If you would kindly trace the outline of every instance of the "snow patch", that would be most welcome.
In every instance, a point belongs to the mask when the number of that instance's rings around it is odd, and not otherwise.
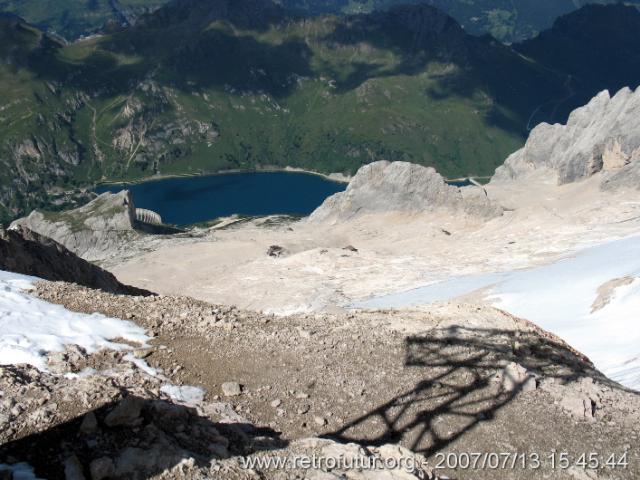
[[[205,392],[202,388],[191,386],[178,386],[169,384],[161,387],[160,391],[176,402],[193,407],[200,405],[203,401]]]
[[[133,323],[96,314],[89,315],[72,312],[61,306],[52,304],[36,298],[28,293],[39,278],[0,271],[0,365],[28,363],[43,371],[47,370],[47,353],[64,351],[67,345],[77,345],[92,353],[104,348],[119,350],[127,349],[129,346],[111,342],[112,339],[119,338],[144,345],[149,339],[144,330]]]
[[[548,265],[537,268],[449,278],[420,288],[355,303],[353,308],[399,308],[450,300],[487,288],[487,302],[521,318],[527,319],[558,336],[590,358],[598,369],[613,379],[628,387],[640,390],[640,278],[640,235],[633,236],[587,248],[569,257]],[[609,302],[601,309],[592,313],[592,306],[598,295],[598,289],[606,283],[624,277],[634,278],[633,282],[616,288]]]
[[[142,359],[136,357],[130,353],[124,356],[123,359],[132,363],[139,369],[151,376],[157,376],[159,372],[155,369],[148,365],[148,363]]]
[[[79,379],[97,375],[99,373],[93,368],[88,367],[77,373],[73,373],[71,372],[64,374],[64,377],[68,379]]]

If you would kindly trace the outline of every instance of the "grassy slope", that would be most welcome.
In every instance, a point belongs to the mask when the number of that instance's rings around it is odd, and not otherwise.
[[[14,13],[25,19],[31,23],[56,33],[68,39],[72,39],[95,32],[109,22],[122,23],[143,13],[156,9],[164,4],[166,0],[119,0],[112,2],[105,0],[0,0],[0,11]]]
[[[327,172],[353,172],[361,165],[380,158],[401,159],[433,166],[447,176],[486,175],[523,141],[531,113],[544,103],[535,120],[547,119],[571,89],[567,75],[518,54],[497,42],[468,36],[454,24],[445,21],[439,34],[430,35],[429,12],[405,12],[344,19],[326,17],[300,21],[278,19],[255,23],[254,11],[245,22],[240,14],[230,21],[204,17],[200,12],[176,19],[175,15],[159,16],[147,24],[63,47],[29,26],[0,26],[6,40],[0,43],[0,55],[11,60],[0,62],[0,161],[7,165],[0,173],[0,199],[8,209],[0,212],[6,218],[56,198],[57,187],[68,188],[96,181],[136,179],[155,174],[211,172],[225,169],[291,165]],[[413,20],[427,16],[426,31]],[[30,143],[37,146],[37,156],[28,148]]]
[[[590,3],[612,4],[620,0],[411,0],[278,0],[284,5],[309,14],[343,14],[364,13],[405,4],[427,3],[440,9],[453,17],[469,32],[475,35],[490,34],[495,38],[507,42],[517,42],[534,36],[539,32],[551,27],[555,19]],[[107,0],[0,0],[0,11],[12,12],[41,27],[57,33],[65,38],[72,39],[95,32],[109,22],[121,23],[131,21],[143,13],[154,10],[165,4],[169,0],[118,0],[114,2]],[[640,5],[640,0],[627,0],[629,4]]]
[[[154,44],[154,51],[171,52],[156,62],[167,66],[157,77],[162,84],[171,85],[172,106],[164,114],[169,118],[174,115],[216,124],[220,129],[220,138],[209,146],[200,143],[181,147],[189,151],[188,162],[178,155],[169,155],[161,169],[164,174],[185,171],[209,171],[221,168],[250,168],[260,164],[301,166],[324,171],[353,171],[363,163],[379,158],[404,159],[437,166],[444,174],[457,176],[472,173],[487,173],[522,141],[524,121],[520,112],[505,111],[505,116],[511,116],[512,132],[494,125],[491,118],[500,109],[489,91],[503,91],[502,85],[494,84],[484,90],[482,83],[496,79],[482,78],[485,73],[438,61],[430,61],[410,74],[402,72],[403,54],[390,38],[388,48],[377,48],[365,42],[328,49],[326,40],[342,23],[334,18],[330,21],[316,20],[312,25],[295,23],[265,31],[241,31],[223,22],[209,25],[206,32],[190,43],[191,57],[171,47],[175,39],[164,30],[160,39],[153,31],[144,31],[139,44]],[[110,48],[117,51],[122,44],[131,44],[127,33],[121,38],[115,37],[88,42],[74,49]],[[462,76],[470,86],[463,91],[438,94],[444,76]],[[98,121],[108,139],[120,110],[116,108],[101,114]],[[516,62],[515,55],[496,49],[525,72],[529,79],[535,77],[535,68]],[[305,77],[294,87],[289,86],[290,76],[299,72]],[[171,69],[176,57],[180,57],[183,64]],[[528,113],[535,105],[517,105]],[[126,176],[139,174],[134,168],[122,173]],[[142,58],[155,55],[143,48]],[[179,27],[176,38],[184,34]],[[168,45],[157,45],[164,40]]]
[[[539,32],[550,28],[556,18],[576,10],[589,3],[610,4],[617,3],[619,0],[282,0],[284,5],[317,14],[328,13],[355,13],[370,12],[377,9],[385,9],[395,5],[425,3],[437,7],[457,20],[469,32],[474,35],[491,34],[494,38],[507,42],[515,42],[534,37]],[[639,0],[627,0],[627,4],[640,5]]]

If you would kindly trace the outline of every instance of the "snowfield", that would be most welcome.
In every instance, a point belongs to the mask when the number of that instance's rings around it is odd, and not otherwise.
[[[130,348],[125,345],[114,343],[112,339],[119,338],[136,343],[145,344],[149,339],[144,330],[131,322],[110,318],[97,314],[89,315],[72,312],[63,307],[37,299],[28,293],[38,278],[0,271],[0,365],[17,364],[30,364],[43,371],[47,371],[47,353],[64,351],[67,345],[78,345],[91,353],[103,348],[120,349]]]
[[[640,234],[581,250],[572,256],[545,266],[529,269],[441,279],[420,288],[354,303],[353,308],[400,308],[451,300],[473,293],[481,293],[487,303],[534,322],[543,328],[557,335],[590,358],[598,369],[611,378],[630,388],[640,390]]]

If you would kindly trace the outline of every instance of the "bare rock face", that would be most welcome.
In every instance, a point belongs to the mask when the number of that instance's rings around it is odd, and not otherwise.
[[[441,175],[432,168],[406,162],[397,162],[379,161],[363,166],[356,174],[345,191],[329,197],[308,219],[312,222],[335,221],[348,220],[364,214],[383,212],[425,212],[443,209],[488,218],[502,214],[501,208],[491,203],[481,188],[477,187],[458,188],[447,184]]]
[[[605,191],[610,191],[622,189],[636,189],[640,188],[640,160],[636,153],[636,159],[617,171],[612,173],[604,179],[601,185],[601,189]]]
[[[550,178],[556,178],[558,184],[572,183],[589,177],[599,172],[603,172],[602,189],[612,189],[622,187],[638,188],[640,175],[640,88],[634,92],[628,88],[624,88],[613,97],[605,90],[592,99],[586,106],[576,109],[570,116],[566,125],[541,123],[532,131],[524,148],[512,154],[496,172],[491,183],[501,183],[526,178],[536,172],[548,172]]]
[[[129,191],[122,191],[116,194],[104,193],[89,203],[77,209],[63,212],[48,212],[34,211],[28,216],[15,221],[9,229],[13,229],[22,226],[58,242],[79,256],[88,260],[100,260],[111,249],[136,236],[136,212],[132,197]]]
[[[0,231],[0,270],[4,270],[22,274],[36,276],[47,280],[72,282],[95,289],[100,289],[111,293],[137,295],[147,295],[149,292],[121,284],[112,274],[78,257],[62,245],[51,239],[17,225],[9,231]]]

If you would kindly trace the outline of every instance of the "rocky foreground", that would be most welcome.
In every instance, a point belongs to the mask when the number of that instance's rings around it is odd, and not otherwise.
[[[3,367],[0,373],[0,414],[2,421],[0,456],[5,463],[29,462],[41,478],[103,479],[108,478],[467,478],[471,479],[552,478],[635,478],[640,462],[636,445],[640,437],[640,397],[603,377],[587,359],[547,332],[495,309],[461,304],[445,304],[422,311],[273,317],[171,296],[120,296],[61,282],[41,282],[34,293],[41,298],[79,312],[96,312],[136,322],[155,337],[150,345],[126,351],[103,350],[91,356],[77,347],[50,356],[48,373],[25,366]],[[290,458],[301,456],[410,459],[421,467],[408,474],[403,468],[369,471],[360,469],[247,467],[247,459]],[[541,464],[510,468],[441,469],[443,453],[468,454],[495,452],[541,456]],[[565,453],[577,461],[581,454],[597,453],[603,464],[612,456],[625,462],[592,470],[575,464],[552,467],[553,452]]]
[[[595,333],[596,355],[618,358],[620,346],[635,348],[638,278],[633,248],[622,249],[615,239],[636,237],[640,223],[640,199],[637,180],[640,145],[636,121],[640,90],[602,94],[572,115],[566,126],[537,126],[525,148],[511,156],[486,187],[452,187],[434,170],[401,162],[377,162],[361,169],[345,192],[329,198],[308,220],[297,222],[275,217],[221,225],[171,236],[151,236],[142,230],[129,194],[104,195],[76,211],[53,214],[36,212],[0,234],[0,268],[46,278],[30,294],[41,298],[38,313],[22,310],[35,324],[64,305],[61,334],[81,342],[92,336],[89,317],[66,323],[68,311],[111,316],[152,337],[148,343],[117,347],[101,338],[95,343],[104,347],[91,353],[66,340],[66,352],[26,345],[30,355],[47,366],[38,370],[12,361],[0,371],[0,476],[22,480],[32,465],[38,478],[98,479],[121,478],[392,479],[399,478],[632,480],[640,469],[640,396],[601,374],[591,360],[539,326],[492,307],[490,284],[406,310],[350,311],[356,300],[468,275],[520,271],[561,264],[553,273],[566,283],[539,297],[526,281],[502,295],[517,293],[537,311],[552,311],[581,327],[606,325],[612,355],[603,355],[602,338]],[[584,245],[605,245],[605,255],[588,256],[587,268],[574,268],[568,257],[578,258]],[[22,278],[0,283],[0,299],[32,301],[16,289]],[[113,266],[118,279],[164,296],[126,286],[107,272],[75,256]],[[19,352],[24,327],[13,319],[14,336],[4,343]],[[631,371],[637,356],[629,348],[622,365]],[[366,469],[372,460],[387,460],[382,469]],[[586,309],[568,296],[580,294]]]

